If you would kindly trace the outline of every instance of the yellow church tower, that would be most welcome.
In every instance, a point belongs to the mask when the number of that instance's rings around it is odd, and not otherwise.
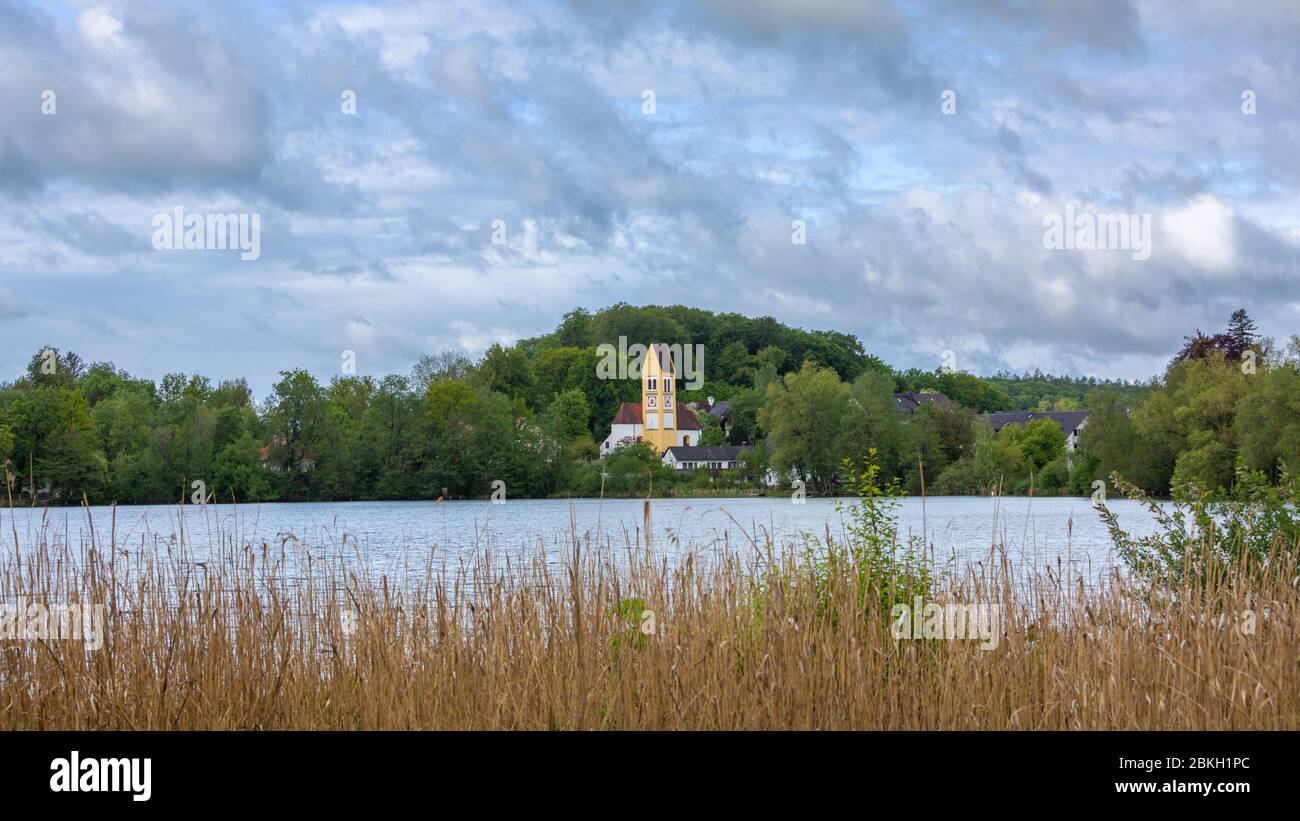
[[[661,454],[668,448],[679,444],[677,410],[675,387],[675,368],[669,346],[664,344],[651,343],[645,355],[642,367],[642,398],[643,440],[649,443]]]

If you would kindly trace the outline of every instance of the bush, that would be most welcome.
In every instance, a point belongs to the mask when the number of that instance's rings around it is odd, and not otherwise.
[[[1210,492],[1193,483],[1174,483],[1172,505],[1168,508],[1147,497],[1141,489],[1112,473],[1113,485],[1127,497],[1144,503],[1157,523],[1157,531],[1149,536],[1136,538],[1121,528],[1114,513],[1101,501],[1096,506],[1126,564],[1136,575],[1149,581],[1181,585],[1185,580],[1204,585],[1213,577],[1218,579],[1240,577],[1239,571],[1259,570],[1282,558],[1293,562],[1300,546],[1300,519],[1296,507],[1300,482],[1284,473],[1279,487],[1272,487],[1262,472],[1249,471],[1239,462],[1231,490]]]
[[[877,603],[887,613],[896,601],[912,603],[914,597],[931,598],[934,580],[924,561],[924,537],[911,537],[900,543],[897,520],[898,500],[905,495],[896,478],[882,484],[877,449],[870,448],[860,468],[849,460],[843,460],[841,472],[842,485],[858,498],[854,503],[837,502],[836,510],[846,517],[844,545],[829,540],[824,553],[814,554],[813,562],[819,590],[829,589],[836,576],[847,572],[856,576],[855,581],[863,599],[860,603],[864,610],[873,608]]]

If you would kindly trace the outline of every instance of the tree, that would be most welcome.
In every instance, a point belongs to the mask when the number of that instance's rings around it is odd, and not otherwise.
[[[536,391],[540,401],[549,402],[558,394],[574,386],[569,383],[570,374],[574,364],[582,358],[584,349],[573,347],[556,347],[543,350],[537,357],[535,369],[536,377]]]
[[[511,399],[532,400],[535,381],[534,367],[526,352],[520,347],[503,348],[500,344],[494,344],[486,352],[479,368],[485,386],[506,396]]]
[[[1239,448],[1239,454],[1248,470],[1262,472],[1274,484],[1281,481],[1283,468],[1293,477],[1300,477],[1300,364],[1285,363],[1277,366],[1261,369],[1249,379],[1249,389],[1238,402],[1233,428]]]
[[[878,450],[880,467],[890,478],[903,476],[901,452],[904,435],[899,414],[893,410],[896,403],[894,395],[895,384],[892,376],[871,369],[860,375],[849,388],[849,398],[842,436],[841,453],[844,458],[858,459],[872,448]]]
[[[1226,362],[1222,351],[1215,351],[1203,359],[1191,359],[1171,365],[1166,373],[1163,386],[1151,392],[1146,402],[1133,416],[1146,447],[1140,457],[1166,469],[1164,475],[1154,474],[1148,481],[1156,485],[1155,492],[1167,495],[1173,481],[1194,482],[1201,488],[1210,490],[1231,485],[1236,454],[1235,419],[1238,405],[1248,386],[1247,377],[1238,365]]]
[[[1257,328],[1244,309],[1237,309],[1230,317],[1227,333],[1229,343],[1226,351],[1229,361],[1238,361],[1242,359],[1245,352],[1254,346],[1258,338],[1256,332]]]
[[[412,370],[411,383],[418,392],[423,393],[432,383],[451,380],[463,380],[467,378],[473,366],[470,360],[455,348],[445,348],[435,355],[424,354],[420,356]]]
[[[674,477],[655,449],[645,442],[629,442],[617,446],[601,461],[590,466],[580,488],[585,495],[597,495],[603,489],[605,493],[642,496],[648,493],[652,483],[661,487],[670,485]]]
[[[596,344],[591,335],[591,316],[585,309],[577,308],[565,314],[554,335],[560,346],[580,349],[594,346]]]
[[[358,462],[364,478],[362,485],[374,497],[395,499],[409,499],[436,494],[428,484],[427,461],[432,436],[421,412],[421,397],[412,391],[410,383],[404,376],[388,375],[377,383],[362,418],[359,431],[360,455]],[[448,385],[464,384],[445,380],[429,386],[429,391]]]
[[[840,448],[844,422],[850,394],[834,371],[806,361],[799,371],[788,374],[781,380],[768,386],[764,403],[758,414],[758,422],[768,433],[773,448],[772,465],[782,475],[792,469],[800,476],[808,477],[818,492],[827,492],[831,489],[836,471],[841,461]]]
[[[1070,478],[1070,490],[1077,495],[1091,495],[1094,481],[1107,481],[1111,475],[1117,473],[1141,484],[1147,477],[1137,478],[1135,455],[1143,449],[1139,434],[1130,416],[1130,406],[1120,393],[1110,390],[1099,390],[1089,397],[1087,422],[1080,433]]]
[[[727,440],[726,435],[723,430],[720,419],[716,416],[706,413],[698,414],[701,427],[699,445],[725,445]]]
[[[709,369],[714,379],[734,385],[748,385],[752,383],[754,374],[754,360],[742,342],[736,341],[727,345],[711,358]]]
[[[313,376],[304,370],[281,371],[281,380],[276,383],[269,399],[268,420],[274,439],[270,447],[270,457],[279,467],[290,492],[306,493],[307,481],[300,476],[314,464],[314,455],[311,449],[321,431],[325,418],[326,405],[322,389]]]
[[[1227,361],[1240,361],[1248,350],[1253,348],[1257,340],[1256,327],[1244,309],[1238,309],[1231,315],[1227,332],[1207,336],[1197,329],[1194,336],[1185,338],[1184,346],[1171,362],[1171,366],[1184,362],[1201,359],[1206,359],[1216,352],[1222,354]]]
[[[65,387],[45,386],[31,389],[19,397],[8,409],[12,458],[16,464],[15,475],[33,474],[39,491],[42,482],[49,482],[51,496],[78,500],[83,493],[94,499],[106,479],[107,461],[97,447],[97,438],[86,400],[79,392]]]
[[[590,409],[585,395],[580,389],[571,389],[556,394],[549,407],[547,413],[551,428],[562,441],[567,444],[578,438],[589,435],[589,425]]]
[[[1036,472],[1041,471],[1043,467],[1064,453],[1067,439],[1062,427],[1051,419],[1039,419],[1028,422],[1024,427],[1024,432],[1020,439],[1021,450],[1028,462],[1028,466]]]

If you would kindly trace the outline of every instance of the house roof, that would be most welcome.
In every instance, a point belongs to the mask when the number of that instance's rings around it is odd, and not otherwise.
[[[995,432],[1010,424],[1023,425],[1029,422],[1041,419],[1049,419],[1061,426],[1064,432],[1068,435],[1074,432],[1081,426],[1088,416],[1088,411],[1042,412],[1013,411],[988,414],[981,417],[988,420],[992,428]]]
[[[623,402],[620,407],[611,424],[643,424],[642,408],[639,403]],[[676,426],[678,430],[700,430],[700,425],[696,416],[682,401],[676,401]]]
[[[894,394],[895,402],[894,410],[909,413],[913,412],[923,405],[931,403],[948,404],[952,401],[945,395],[938,393],[900,392]]]
[[[700,430],[700,424],[695,413],[690,409],[682,401],[676,401],[677,430]]]
[[[735,461],[741,453],[753,449],[745,446],[673,446],[666,449],[666,454],[671,454],[678,462],[695,461]]]
[[[640,403],[624,402],[620,406],[611,424],[643,424]]]
[[[729,400],[721,400],[706,408],[707,415],[722,417],[728,413],[731,402]]]

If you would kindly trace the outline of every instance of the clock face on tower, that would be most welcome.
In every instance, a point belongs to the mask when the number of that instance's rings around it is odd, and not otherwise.
[[[652,409],[658,407],[658,398],[652,395],[647,397],[647,407]]]

